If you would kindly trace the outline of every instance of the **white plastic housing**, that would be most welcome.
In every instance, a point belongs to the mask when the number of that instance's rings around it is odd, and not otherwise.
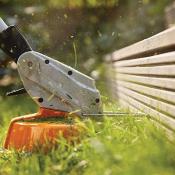
[[[39,106],[56,110],[71,112],[75,111],[79,115],[93,113],[101,113],[101,103],[99,91],[96,88],[94,79],[91,78],[64,64],[40,53],[34,51],[30,51],[21,55],[17,63],[18,65],[18,69],[20,76],[25,88],[29,94],[39,105]]]
[[[8,27],[2,19],[1,17],[0,20],[0,32],[1,32],[7,29]]]

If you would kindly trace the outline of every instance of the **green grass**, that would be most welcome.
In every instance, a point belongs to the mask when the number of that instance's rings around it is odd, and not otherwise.
[[[63,138],[58,141],[59,147],[50,151],[49,153],[45,154],[41,152],[35,153],[30,153],[0,150],[0,174],[7,175],[13,174],[22,175],[34,174],[35,175],[40,174],[44,175],[48,174],[55,175],[59,174],[64,175],[70,174],[71,175],[140,175],[175,175],[175,141],[169,141],[162,130],[156,126],[145,117],[137,117],[125,116],[123,117],[111,117],[109,118],[105,117],[103,121],[94,121],[91,119],[84,120],[86,132],[82,138],[80,143],[75,143],[74,146],[67,143]],[[37,110],[36,106],[33,103],[28,97],[23,96],[21,97],[11,97],[0,100],[0,140],[2,144],[11,118],[24,114],[28,114]]]

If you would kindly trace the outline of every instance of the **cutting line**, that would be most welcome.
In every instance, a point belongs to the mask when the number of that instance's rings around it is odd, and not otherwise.
[[[102,112],[104,113],[96,114],[95,113],[93,114],[94,113],[88,114],[81,114],[84,116],[105,116],[103,115],[112,116],[123,116],[127,115],[134,116],[149,116],[147,114],[139,112],[138,113],[134,113],[120,112]]]

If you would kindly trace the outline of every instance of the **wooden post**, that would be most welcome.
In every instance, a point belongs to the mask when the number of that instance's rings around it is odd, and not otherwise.
[[[175,0],[171,5],[167,6],[165,10],[165,14],[166,24],[168,28],[173,26],[174,24],[175,26]]]

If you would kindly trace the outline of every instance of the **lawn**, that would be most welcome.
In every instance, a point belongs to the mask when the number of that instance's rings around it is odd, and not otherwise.
[[[84,174],[91,175],[156,175],[175,175],[175,142],[168,139],[162,129],[158,128],[145,116],[134,117],[129,115],[121,117],[104,117],[104,119],[100,121],[96,121],[89,119],[83,121],[86,132],[82,138],[80,143],[75,143],[74,146],[69,144],[63,139],[58,140],[59,147],[50,151],[47,155],[41,152],[35,153],[16,152],[12,150],[8,151],[0,150],[0,174],[7,175],[14,174],[23,175],[34,174],[32,175],[43,174],[41,175],[49,174],[54,175],[61,174],[80,175]],[[0,99],[0,123],[1,127],[0,132],[1,147],[11,118],[36,111],[37,107],[33,103],[27,96],[22,96],[20,97],[11,97],[3,99]],[[109,103],[107,108],[111,108]]]

